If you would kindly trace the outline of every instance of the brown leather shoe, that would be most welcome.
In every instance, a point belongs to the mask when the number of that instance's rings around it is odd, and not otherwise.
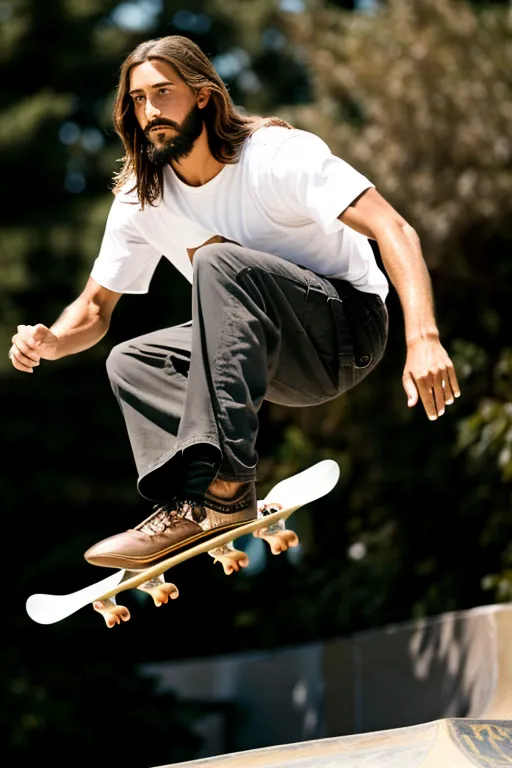
[[[203,503],[181,500],[177,500],[172,504],[155,507],[152,515],[134,528],[102,540],[87,550],[83,556],[89,563],[99,566],[136,570],[145,569],[172,555],[176,551],[191,546],[216,535],[243,525],[257,517],[257,502],[255,484],[252,482],[241,486],[235,497],[228,500],[220,499],[207,493]]]

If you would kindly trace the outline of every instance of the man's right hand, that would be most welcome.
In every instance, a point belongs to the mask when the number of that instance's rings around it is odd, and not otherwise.
[[[9,352],[9,356],[14,367],[19,370],[25,372],[33,373],[33,368],[39,366],[41,359],[52,360],[56,359],[58,339],[47,327],[41,324],[33,325],[18,325],[17,332],[12,338],[12,346]]]

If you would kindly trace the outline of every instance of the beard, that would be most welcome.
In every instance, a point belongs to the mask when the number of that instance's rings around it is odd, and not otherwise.
[[[195,104],[188,113],[180,125],[164,118],[157,118],[147,125],[144,131],[148,144],[146,151],[149,160],[159,168],[173,161],[178,161],[188,156],[201,133],[203,128],[202,110]],[[151,129],[159,126],[169,126],[178,132],[175,136],[161,140],[156,145],[150,138]]]

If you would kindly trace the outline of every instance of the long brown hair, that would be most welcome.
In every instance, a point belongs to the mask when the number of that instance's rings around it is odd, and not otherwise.
[[[129,82],[132,68],[148,60],[159,59],[172,65],[186,84],[196,92],[205,87],[210,91],[210,97],[202,112],[206,127],[210,151],[216,160],[230,165],[238,162],[244,142],[255,130],[265,125],[279,125],[290,128],[290,124],[276,117],[245,116],[237,112],[227,88],[208,58],[194,42],[183,36],[174,35],[150,40],[138,45],[127,57],[121,66],[117,93],[113,111],[113,117],[116,131],[122,140],[125,150],[120,171],[114,175],[114,195],[130,180],[135,180],[133,188],[137,190],[139,202],[143,208],[145,204],[152,204],[161,197],[163,189],[163,171],[149,160],[146,152],[147,140],[135,116],[132,99],[129,95]]]

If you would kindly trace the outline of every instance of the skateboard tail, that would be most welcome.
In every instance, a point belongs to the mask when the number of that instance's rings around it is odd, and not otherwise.
[[[26,602],[26,611],[31,619],[40,624],[50,624],[58,622],[71,615],[79,609],[100,598],[105,592],[116,588],[123,580],[125,576],[125,570],[120,570],[98,582],[68,595],[34,594],[29,597]]]

